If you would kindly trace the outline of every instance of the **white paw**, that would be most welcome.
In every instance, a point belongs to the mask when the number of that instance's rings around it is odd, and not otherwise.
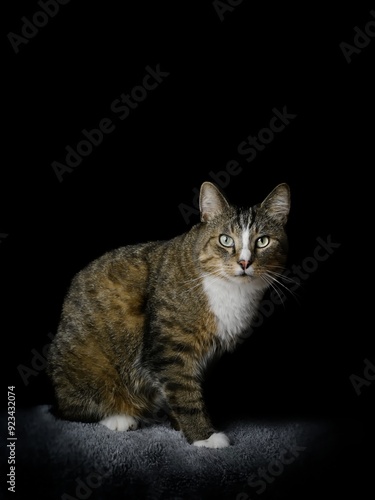
[[[192,443],[195,446],[201,447],[216,448],[223,448],[229,446],[230,444],[228,437],[223,433],[213,433],[208,439],[204,440],[196,441]]]
[[[137,421],[131,416],[123,414],[113,415],[106,418],[100,421],[101,424],[112,430],[122,431],[126,431],[130,429],[133,430],[137,429],[138,425]]]

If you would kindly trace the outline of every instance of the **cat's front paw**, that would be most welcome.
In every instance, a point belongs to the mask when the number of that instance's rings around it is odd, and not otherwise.
[[[118,415],[113,415],[106,418],[100,421],[100,425],[101,424],[112,430],[122,431],[133,430],[137,429],[139,423],[131,416],[123,414]]]
[[[230,444],[229,438],[223,433],[213,433],[208,439],[204,440],[194,441],[192,444],[195,446],[201,447],[216,448],[221,448],[228,447]]]

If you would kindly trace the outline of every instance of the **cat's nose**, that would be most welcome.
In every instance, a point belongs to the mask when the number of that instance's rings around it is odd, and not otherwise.
[[[238,263],[242,268],[243,270],[247,269],[250,265],[250,261],[248,260],[239,260]]]

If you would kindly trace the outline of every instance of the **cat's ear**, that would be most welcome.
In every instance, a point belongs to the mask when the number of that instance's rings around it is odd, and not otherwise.
[[[200,208],[201,220],[203,222],[209,221],[214,217],[222,213],[229,205],[226,199],[216,186],[210,182],[205,182],[201,185],[199,203]]]
[[[289,187],[286,183],[282,183],[275,187],[269,195],[265,199],[261,204],[262,209],[263,208],[283,224],[286,224],[288,216],[290,209],[290,191]]]

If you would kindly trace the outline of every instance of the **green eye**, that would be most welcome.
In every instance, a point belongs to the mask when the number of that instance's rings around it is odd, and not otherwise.
[[[234,242],[233,238],[225,234],[221,234],[219,238],[219,242],[225,247],[232,247],[234,246]]]
[[[269,244],[270,240],[268,237],[269,236],[261,236],[263,237],[259,237],[256,241],[256,247],[260,248],[264,248],[265,247]]]

